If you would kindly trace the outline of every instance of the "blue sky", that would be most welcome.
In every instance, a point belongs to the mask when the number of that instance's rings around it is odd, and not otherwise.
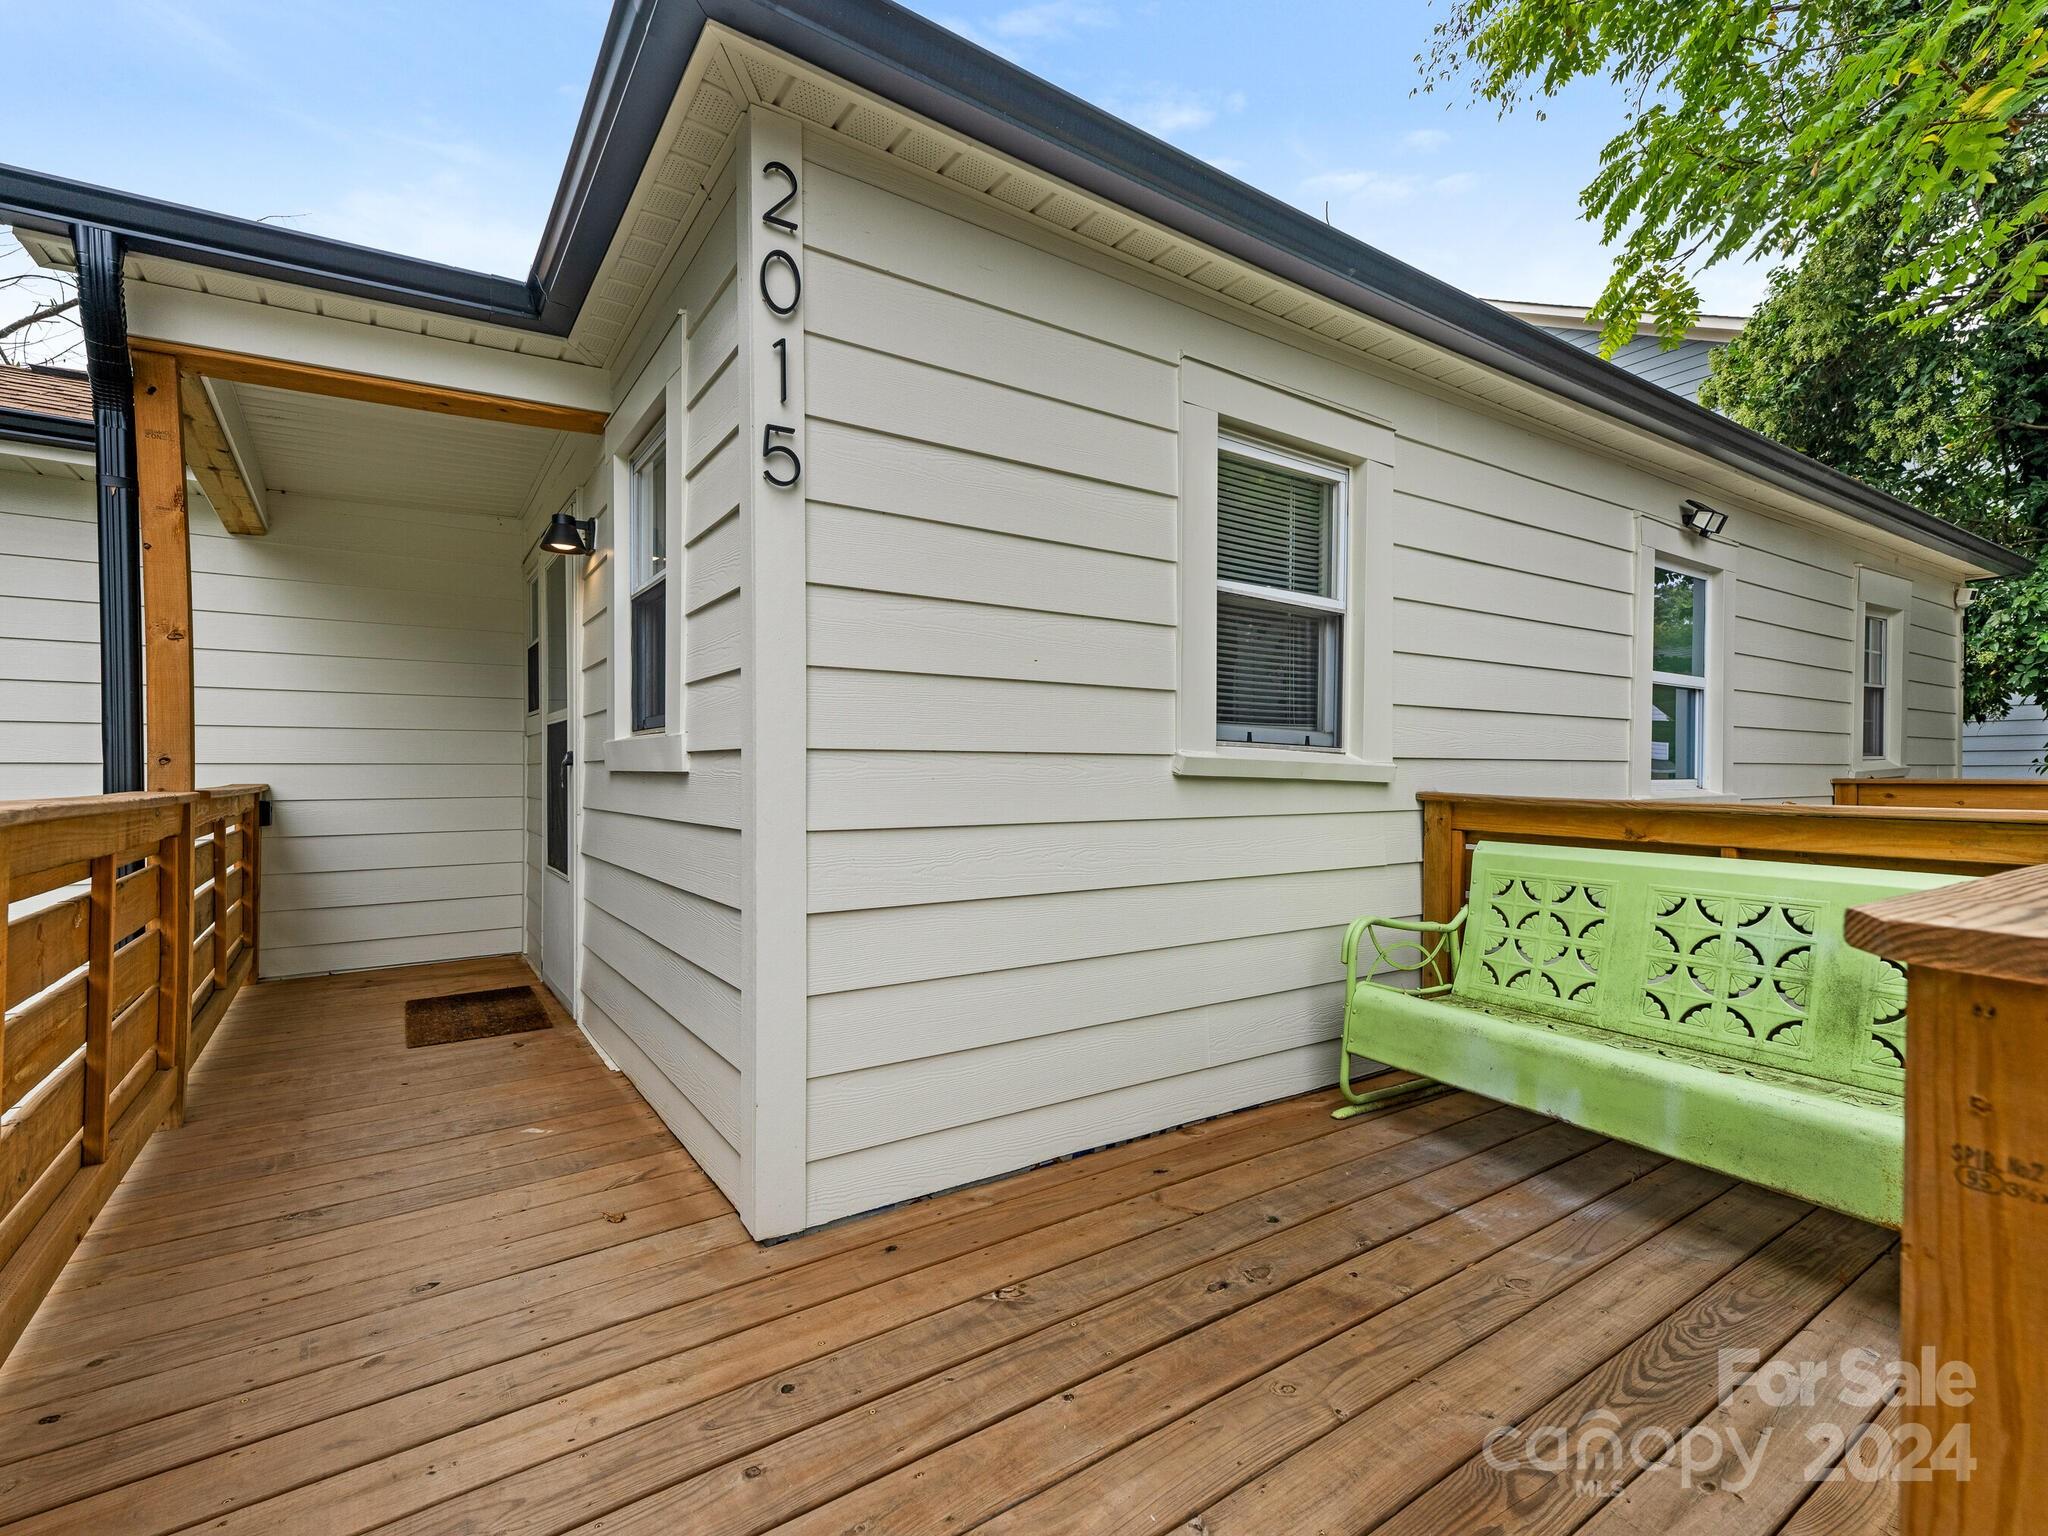
[[[39,64],[10,70],[0,160],[444,261],[523,277],[550,203],[608,10],[605,0],[83,0],[97,24],[83,49],[78,9],[41,0],[0,0],[0,53]],[[1606,272],[1597,234],[1578,217],[1576,198],[1619,114],[1612,92],[1586,86],[1552,106],[1545,121],[1526,111],[1504,122],[1459,100],[1411,96],[1440,0],[914,0],[912,7],[1272,194],[1311,211],[1431,272],[1489,297],[1586,302]],[[1739,268],[1706,276],[1707,309],[1750,308],[1762,274]],[[94,73],[88,88],[65,65],[74,56]]]

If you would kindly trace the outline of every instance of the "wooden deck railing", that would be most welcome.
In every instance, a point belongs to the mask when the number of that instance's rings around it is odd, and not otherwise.
[[[192,793],[153,793],[0,804],[0,886],[7,898],[7,919],[0,926],[0,1358],[4,1358],[76,1243],[155,1128],[180,1118],[187,1073],[238,988],[255,969],[262,785]]]
[[[2048,810],[1777,805],[1474,796],[1427,792],[1420,794],[1423,824],[1422,916],[1447,921],[1465,901],[1472,844],[1485,839],[1647,849],[1656,851],[1984,874],[2048,861]]]
[[[2048,868],[2036,867],[1882,902],[1849,912],[1844,931],[1851,942],[1906,965],[1913,1041],[1906,1081],[1906,1163],[1901,1311],[1902,1357],[1920,1373],[1901,1403],[1901,1421],[1927,1430],[1919,1444],[1939,1452],[1961,1426],[1974,1464],[1967,1479],[1941,1473],[1902,1483],[1904,1536],[1994,1536],[2029,1528],[2048,1502],[2048,1312],[2041,1306],[2042,1276],[2048,1272],[2048,969]],[[1967,1367],[1968,1385],[1941,1366]]]
[[[1845,778],[1833,780],[1834,803],[1845,806],[1936,807],[2048,811],[2048,778],[1949,778]]]

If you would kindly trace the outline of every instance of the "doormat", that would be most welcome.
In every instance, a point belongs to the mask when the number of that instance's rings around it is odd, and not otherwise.
[[[552,1022],[544,1005],[532,986],[514,986],[503,988],[410,999],[405,1004],[407,1047],[413,1048],[552,1028]]]

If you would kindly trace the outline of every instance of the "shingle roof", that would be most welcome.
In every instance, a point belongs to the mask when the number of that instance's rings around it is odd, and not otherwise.
[[[84,373],[46,366],[18,367],[0,364],[0,408],[74,420],[90,420],[92,415],[90,386]]]

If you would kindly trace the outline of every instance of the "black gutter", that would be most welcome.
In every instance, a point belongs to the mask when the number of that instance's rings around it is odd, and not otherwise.
[[[586,98],[530,275],[539,329],[565,336],[572,329],[672,106],[705,19],[703,9],[692,0],[615,0]]]
[[[593,78],[532,272],[524,284],[0,166],[0,212],[13,210],[16,221],[55,231],[79,217],[110,224],[135,250],[559,336],[572,327],[647,162],[702,27],[709,19],[783,50],[1045,172],[1350,309],[1854,518],[2005,574],[2031,568],[2023,558],[1694,404],[1421,272],[1171,147],[886,0],[615,0]]]
[[[0,207],[14,224],[63,236],[81,222],[109,229],[132,253],[159,256],[250,276],[291,281],[368,300],[431,310],[495,324],[531,325],[537,302],[528,284],[338,241],[262,222],[204,211],[20,168],[0,165]]]
[[[13,442],[43,446],[65,447],[92,450],[96,442],[96,430],[93,420],[54,415],[11,407],[0,407],[0,443]]]
[[[2004,575],[2031,570],[2031,563],[1996,543],[1941,520],[1530,325],[1190,156],[887,0],[701,0],[710,15],[998,150],[1318,294],[1472,360],[1922,544],[1933,542]],[[771,32],[747,21],[765,11],[774,19]]]
[[[78,259],[80,310],[93,400],[97,485],[103,791],[110,794],[143,789],[142,640],[140,588],[140,548],[132,363],[129,355],[122,284],[123,251],[119,236],[103,226],[81,224],[72,232]]]

